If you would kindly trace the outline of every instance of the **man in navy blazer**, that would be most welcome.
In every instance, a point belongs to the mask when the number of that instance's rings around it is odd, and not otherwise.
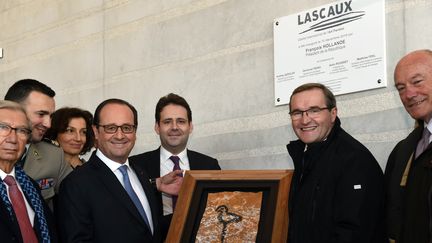
[[[107,243],[126,242],[130,243],[147,242],[162,242],[160,234],[157,203],[153,190],[160,190],[166,193],[177,194],[182,180],[180,169],[161,178],[157,178],[154,189],[145,171],[128,160],[128,156],[136,141],[137,113],[135,108],[127,102],[119,99],[110,99],[101,103],[96,109],[93,122],[93,129],[98,143],[98,149],[92,155],[88,162],[70,174],[61,184],[59,196],[59,217],[62,242],[99,242]]]
[[[219,170],[221,169],[216,159],[194,151],[189,150],[186,148],[189,136],[192,132],[193,128],[192,119],[192,113],[188,104],[184,98],[176,94],[171,93],[160,98],[156,106],[155,113],[155,132],[160,136],[161,145],[158,149],[137,155],[130,158],[133,161],[147,172],[151,178],[156,178],[164,175],[172,171],[175,167],[175,163],[173,160],[173,155],[178,161],[178,166],[183,170]],[[159,203],[159,214],[164,215],[162,223],[163,235],[165,237],[169,227],[173,211],[173,200],[172,196],[160,192],[156,192]]]

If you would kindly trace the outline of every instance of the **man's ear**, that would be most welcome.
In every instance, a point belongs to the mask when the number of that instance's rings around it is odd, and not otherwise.
[[[156,121],[155,124],[154,129],[157,134],[160,135],[160,131],[159,130],[160,128],[158,123]]]
[[[332,123],[334,123],[336,119],[337,115],[337,107],[335,107],[330,110],[331,115],[331,119]]]
[[[190,122],[190,127],[189,134],[191,134],[193,130],[193,124],[194,123]]]
[[[92,129],[94,133],[95,137],[96,141],[97,140],[99,135],[98,128],[94,125],[92,125]]]

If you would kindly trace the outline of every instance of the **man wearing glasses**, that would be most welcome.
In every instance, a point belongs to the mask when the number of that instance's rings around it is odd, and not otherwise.
[[[98,144],[97,150],[83,166],[73,172],[63,181],[60,189],[59,204],[60,225],[62,242],[101,242],[105,243],[126,242],[130,243],[147,242],[161,242],[160,230],[156,200],[152,186],[145,171],[127,159],[135,143],[136,137],[136,130],[138,123],[136,109],[126,101],[118,99],[110,99],[101,103],[96,109],[93,122],[93,128]],[[176,170],[161,178],[156,178],[155,189],[171,194],[177,195],[182,179],[180,170]]]
[[[288,243],[340,242],[361,243],[384,242],[383,212],[384,208],[384,196],[383,173],[377,162],[368,149],[342,129],[338,117],[335,97],[328,88],[321,84],[315,83],[309,83],[298,87],[292,93],[289,106],[293,129],[299,140],[290,142],[287,146],[288,151],[293,160],[295,169],[291,185],[289,200],[289,228]]]
[[[40,191],[36,183],[30,179],[20,166],[16,164],[24,151],[27,142],[31,135],[30,125],[24,109],[17,103],[9,101],[0,101],[0,177],[1,181],[0,186],[0,230],[1,242],[24,242],[28,243],[47,242],[57,242],[51,212],[41,196]]]

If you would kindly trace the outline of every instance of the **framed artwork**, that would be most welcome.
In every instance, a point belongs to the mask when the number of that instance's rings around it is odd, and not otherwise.
[[[185,175],[167,237],[166,242],[220,242],[224,243],[233,242],[286,242],[288,229],[288,197],[293,170],[196,170],[194,171],[186,171]]]

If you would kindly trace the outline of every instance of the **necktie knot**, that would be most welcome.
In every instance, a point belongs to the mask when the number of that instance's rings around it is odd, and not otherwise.
[[[423,131],[422,137],[426,139],[427,139],[428,142],[431,134],[428,128],[426,126]]]
[[[426,150],[429,145],[429,141],[431,133],[430,132],[427,127],[424,127],[424,128],[421,139],[419,140],[416,151],[416,158]]]
[[[173,170],[179,170],[181,169],[179,164],[180,158],[177,156],[174,155],[170,157],[170,159],[174,164]]]
[[[13,186],[17,185],[16,181],[13,176],[8,175],[8,176],[5,177],[4,182],[9,186]]]
[[[127,176],[128,178],[127,171],[127,165],[123,165],[119,167],[119,171],[122,173],[123,177]]]

